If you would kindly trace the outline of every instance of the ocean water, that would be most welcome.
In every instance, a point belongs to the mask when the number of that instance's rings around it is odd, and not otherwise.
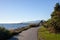
[[[14,29],[24,27],[30,25],[27,23],[15,23],[17,24],[13,23],[15,24],[0,24],[0,27],[5,27],[7,29]]]
[[[1,24],[0,22],[0,27],[5,27],[7,29],[15,29],[28,26],[28,25],[33,24],[37,24],[41,21],[39,20],[35,21],[32,21],[24,23],[12,23],[8,24],[10,23],[5,24]]]

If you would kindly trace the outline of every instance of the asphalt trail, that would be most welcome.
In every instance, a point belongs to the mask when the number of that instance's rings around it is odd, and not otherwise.
[[[19,33],[19,35],[15,36],[8,40],[37,40],[37,35],[38,27],[34,27],[36,28],[31,28],[27,30],[22,32],[23,33]]]

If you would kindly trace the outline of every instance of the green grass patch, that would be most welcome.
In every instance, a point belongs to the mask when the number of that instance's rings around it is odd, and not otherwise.
[[[44,39],[45,40],[60,40],[60,34],[50,33],[46,28],[42,26],[38,31],[38,40]]]

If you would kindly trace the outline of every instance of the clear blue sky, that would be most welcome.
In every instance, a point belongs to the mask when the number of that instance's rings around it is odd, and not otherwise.
[[[38,20],[42,20],[42,19],[46,20],[50,18],[50,14],[51,14],[53,10],[55,5],[58,1],[59,0],[0,0],[0,23],[13,23],[24,22]]]

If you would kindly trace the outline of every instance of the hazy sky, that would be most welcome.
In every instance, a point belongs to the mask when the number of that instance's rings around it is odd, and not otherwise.
[[[52,12],[56,3],[59,1],[57,0],[0,0],[0,23],[14,23],[23,22],[37,20],[42,20],[42,19],[46,20],[50,18],[50,15]]]

